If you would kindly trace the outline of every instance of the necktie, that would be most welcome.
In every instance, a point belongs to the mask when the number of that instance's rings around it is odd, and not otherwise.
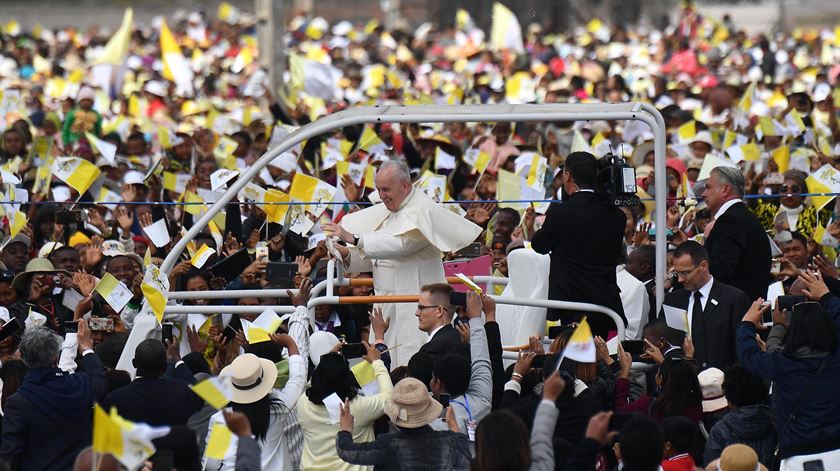
[[[695,358],[705,358],[705,326],[703,316],[703,308],[701,300],[702,295],[699,291],[693,292],[694,301],[692,309],[692,316],[690,336],[692,337],[695,348]]]

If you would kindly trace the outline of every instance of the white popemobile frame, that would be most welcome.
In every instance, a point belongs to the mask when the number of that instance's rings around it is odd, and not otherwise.
[[[374,123],[411,123],[456,122],[636,120],[646,123],[654,134],[655,174],[665,175],[666,126],[661,115],[653,105],[642,103],[600,104],[581,104],[509,105],[452,105],[378,106],[353,108],[326,116],[299,128],[284,138],[279,145],[268,151],[246,170],[187,232],[167,255],[160,270],[168,274],[189,242],[266,166],[278,156],[306,140],[346,126]],[[610,316],[616,323],[619,338],[624,339],[624,325],[617,313],[606,307],[585,303],[492,296],[498,304],[506,304],[597,312]],[[340,304],[340,298],[334,295],[335,286],[349,286],[349,280],[344,277],[341,265],[329,260],[327,279],[315,285],[308,305],[311,317],[314,306],[322,304]],[[169,293],[169,299],[215,299],[253,297],[287,297],[286,290],[279,289],[189,292],[178,291]],[[167,305],[165,314],[199,313],[208,314],[224,312],[233,314],[258,313],[270,308],[279,313],[292,312],[292,306],[185,306]],[[666,253],[665,225],[656,224],[656,306],[658,311],[664,299],[664,281]],[[655,183],[656,204],[655,221],[666,220],[666,202],[662,195],[666,195],[665,178],[656,178]],[[475,281],[491,285],[508,283],[506,278],[474,277]],[[325,297],[313,297],[325,290]]]

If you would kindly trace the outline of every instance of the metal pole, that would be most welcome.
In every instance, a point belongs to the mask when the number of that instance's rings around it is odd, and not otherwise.
[[[664,281],[665,277],[667,241],[665,232],[666,208],[664,197],[667,193],[665,178],[655,179],[656,202],[655,211],[656,230],[655,251],[655,290],[656,312],[659,312],[664,301]],[[654,134],[654,153],[655,157],[654,170],[655,174],[666,175],[666,126],[663,118],[653,105],[643,103],[642,108],[655,119],[655,125],[650,126]]]

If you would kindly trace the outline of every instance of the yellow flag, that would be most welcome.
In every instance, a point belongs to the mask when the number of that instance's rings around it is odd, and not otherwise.
[[[229,378],[223,377],[210,377],[190,387],[192,391],[204,400],[208,404],[216,409],[221,409],[227,405],[232,399],[232,392]]]
[[[742,151],[744,155],[745,160],[750,161],[756,161],[760,159],[761,152],[758,146],[753,140],[748,143],[740,146]]]
[[[752,106],[752,100],[755,93],[756,84],[755,82],[751,82],[744,94],[741,98],[738,106],[741,111],[748,114]]]
[[[563,358],[568,358],[579,362],[588,363],[595,363],[596,359],[596,353],[594,339],[589,324],[584,316],[571,335],[563,352]]]
[[[783,146],[771,151],[771,155],[774,162],[777,164],[779,173],[783,173],[787,171],[789,167],[790,161],[790,149],[787,145],[783,145]]]
[[[26,214],[18,210],[11,216],[10,225],[10,235],[13,239],[22,229],[27,223],[27,219]]]
[[[147,249],[147,254],[149,257],[149,262],[146,267],[143,280],[141,284],[141,290],[159,323],[162,321],[169,291],[169,281],[167,276],[155,265],[151,263],[151,254]]]
[[[371,148],[377,146],[386,146],[385,144],[378,136],[374,131],[372,127],[366,126],[361,137],[359,141],[359,148],[366,151],[370,151]]]
[[[199,269],[203,267],[207,261],[216,252],[211,248],[206,245],[207,244],[203,244],[196,252],[192,257],[190,261],[192,265]]]
[[[224,423],[214,423],[211,428],[207,446],[205,453],[206,458],[220,460],[224,459],[231,445],[232,439],[232,433]]]
[[[97,60],[92,64],[109,64],[119,66],[123,65],[128,55],[129,45],[133,28],[133,11],[130,7],[125,10],[121,26],[114,34],[105,46],[104,50]]]
[[[681,141],[685,141],[691,139],[695,137],[697,132],[696,129],[696,121],[692,120],[680,126],[677,131],[679,137]]]
[[[102,454],[110,453],[115,456],[122,456],[123,452],[122,431],[118,424],[111,420],[111,418],[102,408],[99,404],[95,404],[94,408],[92,448],[94,452]]]
[[[268,222],[279,223],[283,224],[290,205],[282,204],[267,204],[263,206]],[[265,193],[264,203],[276,203],[289,202],[290,200],[289,195],[281,191],[274,189],[268,189]]]
[[[56,160],[53,166],[53,174],[60,179],[76,190],[80,195],[86,192],[91,185],[99,176],[101,172],[95,165],[86,160],[76,157],[71,157],[65,158],[63,157]]]
[[[375,185],[374,181],[376,168],[372,165],[369,165],[366,169],[365,175],[364,184],[366,188],[374,189]]]

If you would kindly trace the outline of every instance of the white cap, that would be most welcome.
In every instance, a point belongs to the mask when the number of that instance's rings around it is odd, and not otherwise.
[[[141,172],[134,170],[130,170],[125,173],[124,178],[124,184],[141,184],[145,185],[144,178],[145,175]]]
[[[144,85],[143,90],[151,94],[161,97],[166,97],[166,86],[162,82],[158,81],[150,80]]]
[[[316,367],[319,365],[321,357],[325,354],[329,353],[335,346],[339,344],[339,339],[332,333],[324,331],[319,331],[312,334],[309,339],[310,348],[309,353],[310,359]]]
[[[64,244],[57,242],[46,242],[41,248],[38,253],[38,258],[48,258],[48,255],[53,252],[59,248],[64,246]]]

